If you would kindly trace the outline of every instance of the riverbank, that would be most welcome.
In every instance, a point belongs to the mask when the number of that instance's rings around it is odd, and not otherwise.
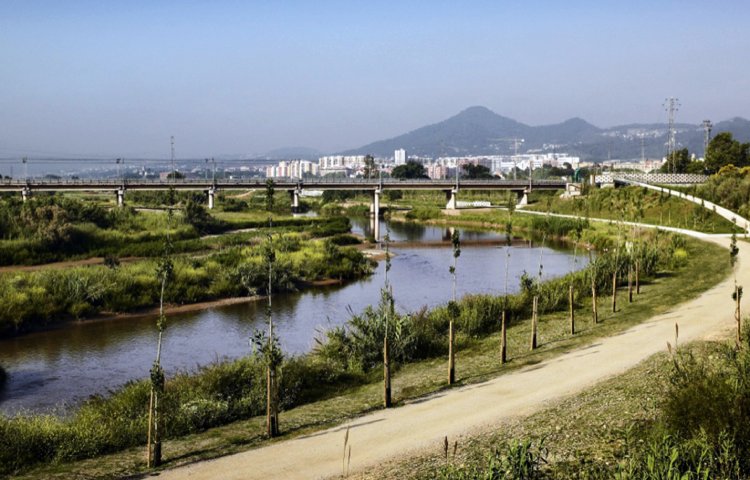
[[[511,361],[500,369],[497,359],[498,332],[476,337],[459,334],[458,378],[461,384],[473,383],[540,362],[600,338],[607,337],[647,318],[656,312],[664,311],[682,299],[697,295],[712,283],[726,274],[726,267],[716,265],[706,269],[704,264],[710,256],[717,254],[713,249],[691,241],[687,247],[691,261],[674,275],[656,277],[647,285],[638,300],[632,304],[624,303],[616,314],[607,313],[605,306],[608,299],[600,299],[601,324],[593,325],[581,319],[580,331],[572,338],[566,330],[567,316],[566,312],[550,312],[543,315],[540,325],[540,348],[532,353],[526,350],[529,328],[526,321],[513,322],[509,329],[509,349]],[[282,414],[282,430],[288,435],[296,435],[369,410],[378,405],[381,393],[377,376],[361,387],[351,386],[345,389],[350,393],[343,397],[335,395],[329,399],[292,409]],[[183,461],[237,451],[261,441],[261,417],[241,422],[236,425],[214,429],[210,433],[167,442],[165,450],[168,462]],[[396,402],[400,404],[443,388],[444,365],[440,357],[402,365],[394,379],[394,394]],[[88,465],[101,471],[121,471],[132,468],[140,469],[140,448],[111,457],[99,457],[96,462],[99,466]],[[581,299],[576,308],[578,318],[584,318],[591,307],[587,299]],[[71,470],[60,466],[43,469],[45,475],[53,475],[57,470],[71,474]],[[194,448],[198,443],[202,446],[200,454]],[[120,466],[116,468],[112,462],[116,458]]]
[[[0,336],[7,337],[38,331],[76,320],[139,317],[154,314],[154,307],[159,304],[156,270],[158,259],[146,259],[114,265],[89,265],[28,271],[0,273],[0,303],[5,306],[0,315]],[[225,299],[235,299],[264,293],[267,283],[257,240],[252,244],[237,245],[199,257],[173,256],[174,276],[166,286],[165,297],[173,312],[195,311],[213,305],[221,305]],[[330,284],[332,279],[339,281],[362,277],[371,274],[372,262],[355,248],[336,245],[336,236],[328,240],[310,239],[296,233],[277,234],[273,240],[285,275],[274,277],[273,291],[282,292],[305,288],[319,281]]]
[[[596,382],[625,371],[651,355],[664,349],[664,339],[673,340],[675,316],[679,319],[681,341],[689,341],[731,326],[731,304],[718,297],[719,293],[731,291],[732,279],[726,279],[701,298],[669,309],[648,322],[598,340],[585,349],[566,349],[564,354],[549,360],[531,363],[525,368],[478,385],[459,389],[393,410],[378,412],[345,424],[352,450],[351,472],[366,472],[385,459],[412,451],[429,451],[432,461],[443,452],[443,437],[448,436],[451,445],[463,433],[521,415],[525,416],[536,412],[552,399],[559,399],[592,385]],[[249,472],[244,467],[252,465],[251,473],[243,473],[243,478],[262,478],[281,472],[289,478],[325,477],[339,474],[341,466],[335,453],[341,450],[342,428],[328,430],[320,435],[299,438],[293,441],[272,445],[213,462],[196,464],[161,475],[165,480],[186,475],[199,479],[220,476],[235,478],[232,472]],[[712,316],[724,304],[727,315]],[[719,239],[718,244],[728,245],[727,239]],[[379,470],[378,478],[390,477]],[[750,281],[750,275],[745,274],[741,281]],[[649,294],[656,294],[649,286]],[[403,478],[397,474],[391,478]]]

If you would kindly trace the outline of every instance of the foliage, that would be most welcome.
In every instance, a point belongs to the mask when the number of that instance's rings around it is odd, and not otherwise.
[[[270,212],[274,210],[274,195],[275,191],[274,186],[274,181],[271,179],[267,179],[266,183],[265,194],[266,210]]]
[[[746,167],[739,169],[730,166],[728,167],[722,167],[718,175],[712,175],[707,182],[696,189],[696,195],[733,211],[746,218],[750,216],[750,168]]]
[[[697,173],[699,174],[704,172],[705,163],[698,161],[692,161],[689,152],[687,148],[673,151],[667,160],[658,171],[662,173]]]
[[[750,143],[741,143],[733,138],[731,132],[721,132],[714,136],[709,143],[706,153],[705,166],[708,171],[713,173],[718,172],[723,166],[732,165],[738,167],[750,166]]]
[[[489,168],[483,165],[476,165],[472,163],[462,165],[463,174],[462,172],[462,178],[469,179],[491,179],[495,177],[491,173]]]
[[[79,267],[61,270],[46,270],[0,274],[0,333],[7,334],[23,331],[60,320],[90,316],[98,312],[122,312],[156,305],[158,301],[156,281],[151,273],[156,267],[156,260],[146,260],[141,262],[121,264],[117,269],[104,266]],[[205,257],[193,259],[182,257],[174,258],[174,280],[167,285],[167,298],[176,303],[188,303],[246,295],[250,289],[263,292],[268,278],[261,267],[260,253],[256,247],[234,246]],[[331,241],[315,240],[303,241],[299,234],[290,233],[278,236],[274,241],[279,245],[279,270],[274,280],[274,289],[281,291],[293,290],[307,283],[326,278],[349,279],[369,275],[372,263],[353,247],[340,247]],[[319,229],[325,235],[325,229]]]
[[[543,469],[547,463],[547,450],[542,439],[537,445],[531,440],[527,439],[521,441],[509,442],[497,447],[483,459],[481,463],[468,466],[451,463],[440,469],[436,478],[446,480],[469,480],[477,479],[500,480],[532,480],[548,478],[544,473]]]
[[[40,462],[65,461],[92,457],[145,443],[148,422],[146,408],[149,397],[149,380],[130,383],[106,397],[96,396],[89,399],[70,417],[63,418],[52,415],[0,417],[0,474],[7,474]],[[165,431],[172,437],[198,432],[211,427],[262,414],[265,408],[265,366],[259,358],[252,356],[202,367],[196,374],[179,373],[166,381],[162,398]],[[327,391],[325,387],[346,380],[355,383],[358,379],[329,369],[327,365],[316,363],[315,358],[291,358],[283,360],[280,370],[280,398],[284,409],[321,398]]]
[[[415,207],[406,213],[406,218],[410,220],[418,220],[423,221],[431,219],[439,218],[441,215],[440,209],[436,207]]]
[[[425,179],[429,178],[427,175],[423,164],[415,160],[408,160],[405,164],[394,167],[391,173],[391,177],[399,179]]]
[[[577,235],[580,240],[582,230],[589,227],[589,222],[585,219],[575,219],[546,215],[544,216],[535,216],[532,220],[532,229],[541,233],[545,233],[552,236],[564,237],[570,234]]]

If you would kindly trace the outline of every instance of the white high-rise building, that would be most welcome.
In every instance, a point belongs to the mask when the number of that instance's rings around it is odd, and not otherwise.
[[[407,161],[407,153],[405,149],[401,148],[394,151],[394,155],[395,165],[402,165],[406,163]]]

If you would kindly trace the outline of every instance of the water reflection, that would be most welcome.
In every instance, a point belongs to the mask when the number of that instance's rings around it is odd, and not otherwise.
[[[75,403],[94,393],[105,393],[133,379],[146,378],[155,354],[156,332],[154,318],[132,318],[105,322],[80,322],[58,329],[0,341],[0,361],[11,373],[6,385],[0,393],[0,411],[13,412],[23,409],[47,411],[63,403]],[[251,302],[178,315],[171,315],[165,335],[163,354],[164,367],[170,375],[178,370],[188,370],[225,358],[236,358],[250,353],[249,337],[255,328],[263,328],[265,303]],[[389,277],[393,285],[397,308],[405,313],[447,302],[451,293],[451,278],[448,268],[452,261],[449,230],[444,227],[394,223],[388,226],[395,241],[393,264]],[[322,287],[274,298],[273,315],[282,346],[288,353],[302,353],[314,348],[315,340],[323,331],[346,321],[351,311],[359,312],[368,305],[378,303],[385,267],[381,263],[372,276],[346,285]],[[463,243],[457,271],[459,296],[471,293],[503,293],[506,252],[502,234],[460,229]],[[541,253],[546,279],[583,266],[586,260],[579,255],[575,265],[570,252],[548,247],[543,248],[523,242],[513,245],[509,273],[511,290],[516,292],[522,272],[537,273]],[[355,232],[365,235],[368,219],[355,219]]]

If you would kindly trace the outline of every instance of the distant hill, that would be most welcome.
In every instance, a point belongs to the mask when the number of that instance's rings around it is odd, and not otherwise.
[[[391,157],[396,149],[405,148],[409,155],[432,157],[471,155],[507,154],[513,153],[513,138],[525,139],[519,148],[519,153],[530,151],[553,151],[564,152],[580,156],[586,160],[626,159],[639,158],[642,152],[648,158],[661,158],[666,152],[667,124],[632,124],[602,129],[591,124],[580,118],[573,118],[558,124],[538,126],[530,126],[497,114],[484,107],[473,106],[441,122],[426,126],[393,138],[377,141],[356,149],[348,150],[343,154],[371,154],[376,156]],[[701,125],[677,124],[677,141],[680,148],[687,147],[691,153],[702,156],[704,134]],[[730,131],[739,140],[745,142],[750,141],[750,121],[737,117],[731,120],[715,123],[713,134],[723,131]]]

